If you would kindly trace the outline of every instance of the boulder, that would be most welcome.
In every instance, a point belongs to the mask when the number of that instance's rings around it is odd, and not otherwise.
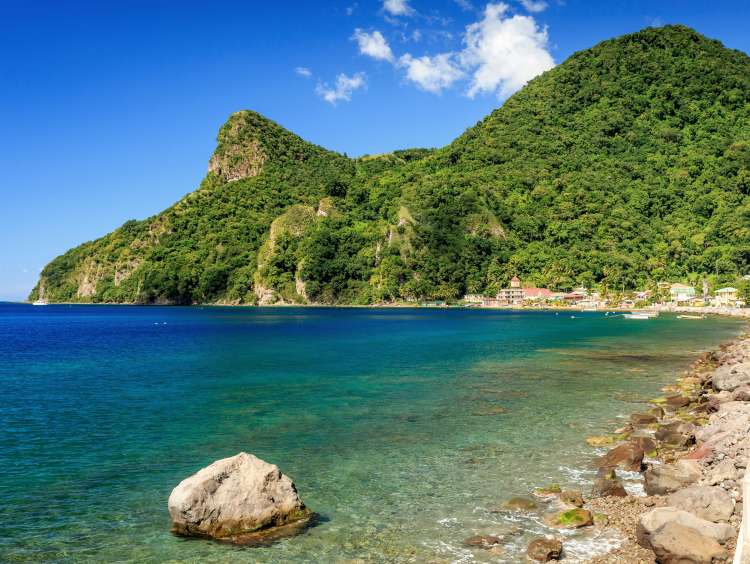
[[[662,419],[664,417],[665,413],[664,409],[660,406],[656,405],[648,410],[647,413],[652,415],[658,419]]]
[[[713,387],[718,391],[732,391],[744,385],[750,384],[750,360],[746,360],[736,364],[725,364],[716,369],[712,378]]]
[[[644,473],[644,488],[647,495],[664,495],[691,484],[697,481],[701,476],[701,471],[699,463],[694,460],[681,459],[672,464],[651,465]]]
[[[734,501],[723,488],[714,486],[690,486],[669,495],[667,501],[667,505],[688,511],[706,520],[715,522],[722,521],[728,521],[734,510]]]
[[[718,542],[723,543],[737,535],[735,529],[726,523],[713,523],[683,510],[671,507],[660,507],[651,510],[641,516],[636,531],[636,536],[638,543],[646,548],[650,548],[652,535],[663,526],[668,523],[675,523],[693,529],[702,535]]]
[[[686,406],[690,404],[691,401],[689,397],[678,395],[667,397],[664,406],[669,410],[673,411]]]
[[[738,472],[733,460],[729,458],[726,458],[714,466],[708,473],[706,478],[706,482],[711,485],[716,485],[728,480],[736,480],[738,477]]]
[[[672,421],[667,423],[661,424],[654,434],[654,438],[658,441],[667,442],[668,437],[677,434],[685,436],[686,442],[690,442],[693,440],[695,432],[695,426],[694,424],[681,421]]]
[[[649,453],[653,453],[657,450],[657,445],[655,441],[651,437],[643,436],[635,436],[631,437],[630,441],[642,449],[647,456]]]
[[[582,492],[579,490],[563,490],[560,495],[560,500],[564,503],[576,507],[582,507],[584,503],[582,496]]]
[[[542,538],[536,538],[530,542],[527,548],[527,556],[532,560],[540,562],[547,562],[553,560],[560,560],[562,553],[563,545],[561,541],[556,539]]]
[[[569,510],[546,516],[546,522],[551,526],[561,528],[579,528],[593,525],[593,515],[587,510],[579,508]]]
[[[654,552],[658,561],[667,564],[673,563],[708,564],[724,562],[728,555],[726,550],[714,539],[706,537],[694,529],[674,522],[668,522],[652,534],[650,541],[650,547]]]
[[[733,401],[737,401],[750,402],[750,385],[743,385],[743,386],[734,390],[731,397]]]
[[[618,497],[625,497],[628,495],[622,483],[617,477],[614,469],[608,468],[603,468],[598,474],[592,487],[591,498],[607,497],[611,496]]]
[[[630,420],[633,425],[638,426],[642,426],[657,423],[658,421],[657,417],[650,413],[635,413],[630,416]]]
[[[617,467],[632,471],[640,471],[642,467],[642,463],[644,455],[644,450],[637,444],[633,442],[629,442],[620,445],[610,450],[603,456],[596,460],[595,465],[600,468],[613,468]]]
[[[539,506],[536,502],[530,499],[521,497],[515,497],[510,499],[503,503],[503,508],[509,510],[530,511],[534,510]]]
[[[246,535],[257,535],[274,534],[273,530],[282,527],[291,534],[311,517],[311,513],[301,500],[293,483],[289,477],[281,473],[277,466],[268,463],[250,454],[242,452],[235,456],[219,460],[180,482],[171,493],[168,503],[173,532],[180,535],[214,538],[229,538],[241,542]]]

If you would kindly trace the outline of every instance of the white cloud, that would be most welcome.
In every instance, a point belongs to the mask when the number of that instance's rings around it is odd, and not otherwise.
[[[308,78],[312,76],[312,71],[308,68],[299,66],[295,68],[295,73],[306,78]]]
[[[414,10],[409,5],[409,0],[383,0],[383,10],[393,16],[409,16],[414,14]]]
[[[470,0],[454,0],[457,5],[464,11],[473,11],[474,7]]]
[[[352,16],[355,12],[358,6],[358,2],[357,4],[356,2],[350,6],[347,7],[345,11],[347,16]]]
[[[528,12],[533,13],[538,13],[544,11],[548,6],[547,2],[543,0],[519,0],[521,4]]]
[[[352,93],[357,90],[366,86],[365,74],[360,72],[350,76],[342,73],[337,76],[335,84],[332,88],[328,84],[320,83],[316,86],[316,93],[324,100],[334,105],[339,101],[350,101]]]
[[[375,31],[368,33],[357,27],[352,38],[357,41],[360,53],[371,57],[377,60],[383,60],[393,62],[394,58],[392,51],[388,43],[384,37],[379,31]]]
[[[472,78],[467,94],[472,97],[479,93],[495,92],[501,97],[508,96],[522,87],[532,78],[554,66],[554,62],[547,49],[548,37],[546,28],[539,28],[533,17],[517,15],[505,17],[509,8],[506,3],[487,4],[482,20],[467,26],[464,39],[466,46],[460,55],[461,64],[467,69],[472,69]]]
[[[407,79],[417,84],[422,89],[434,93],[439,93],[444,89],[449,87],[456,81],[463,77],[464,73],[453,63],[453,53],[445,53],[432,56],[424,56],[416,58],[409,54],[404,55],[398,60],[398,65],[406,69]]]

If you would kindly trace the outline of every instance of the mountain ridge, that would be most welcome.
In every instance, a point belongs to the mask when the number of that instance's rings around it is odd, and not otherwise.
[[[47,265],[29,299],[42,296],[51,301],[154,303],[365,303],[406,299],[455,299],[463,293],[494,292],[516,273],[531,281],[566,288],[577,284],[633,287],[663,278],[746,272],[750,258],[750,58],[683,26],[664,26],[612,39],[580,52],[536,78],[497,109],[446,146],[434,150],[416,149],[353,159],[307,142],[254,111],[235,112],[220,129],[207,174],[199,187],[169,208],[143,221],[130,221],[106,236],[70,250]]]

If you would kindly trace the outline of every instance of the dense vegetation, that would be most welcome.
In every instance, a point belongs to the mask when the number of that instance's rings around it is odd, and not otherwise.
[[[695,279],[709,273],[718,282],[748,272],[750,260],[750,58],[681,26],[667,26],[617,38],[576,54],[561,65],[536,78],[501,107],[445,148],[434,150],[415,149],[354,160],[312,145],[252,111],[234,114],[220,132],[218,148],[202,186],[165,212],[143,221],[131,221],[101,239],[80,246],[55,259],[44,269],[32,299],[41,291],[51,301],[178,303],[213,302],[243,303],[270,302],[368,303],[402,299],[454,299],[467,292],[494,292],[516,274],[529,281],[564,289],[580,284],[617,288],[643,287],[654,281]]]

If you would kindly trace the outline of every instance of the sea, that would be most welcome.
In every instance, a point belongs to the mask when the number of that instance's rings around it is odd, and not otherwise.
[[[543,515],[556,507],[542,500],[538,510],[524,513],[504,511],[502,502],[551,483],[588,492],[594,475],[591,461],[603,451],[586,445],[585,437],[612,431],[683,372],[699,354],[735,337],[744,326],[733,319],[685,320],[666,314],[651,320],[634,320],[603,312],[521,311],[444,308],[190,307],[0,304],[0,562],[518,562],[532,537],[563,534],[567,557],[574,563],[618,545],[620,538],[609,528],[560,533],[545,527]],[[293,479],[303,501],[316,513],[315,523],[302,534],[264,546],[244,546],[172,536],[166,503],[171,491],[183,479],[213,461],[246,451],[274,464]],[[464,545],[472,535],[500,536],[502,549],[493,552]]]

